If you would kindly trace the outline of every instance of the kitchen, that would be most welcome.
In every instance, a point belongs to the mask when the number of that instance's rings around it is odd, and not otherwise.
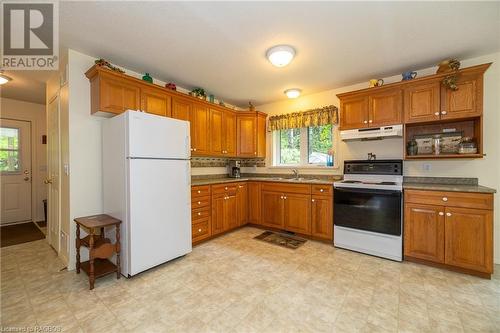
[[[68,49],[66,65],[60,67],[69,84],[59,87],[59,77],[48,82],[48,90],[60,88],[62,114],[67,114],[68,147],[61,155],[63,167],[71,164],[71,171],[61,173],[61,183],[68,185],[69,207],[63,212],[61,231],[70,240],[61,242],[61,257],[69,271],[57,276],[66,288],[61,294],[76,288],[78,295],[101,310],[76,316],[74,301],[55,299],[59,325],[93,331],[116,330],[126,327],[142,331],[186,330],[191,331],[329,331],[427,331],[433,329],[459,331],[495,331],[499,321],[494,314],[498,309],[498,273],[499,239],[498,214],[493,212],[493,201],[497,202],[499,149],[497,144],[499,61],[499,51],[460,57],[460,68],[437,74],[438,63],[449,56],[440,52],[435,61],[403,68],[399,72],[416,71],[416,77],[404,80],[397,70],[366,76],[328,90],[308,91],[305,85],[301,96],[294,99],[282,97],[248,105],[248,99],[234,107],[226,102],[224,107],[210,97],[190,96],[180,85],[175,92],[153,74],[153,84],[143,79],[142,68],[128,67],[111,55],[105,58],[126,73],[101,65],[100,54]],[[125,116],[127,109],[142,110],[138,118],[190,120],[190,130],[170,141],[182,146],[189,136],[190,174],[184,212],[188,212],[189,245],[181,259],[175,253],[160,266],[153,263],[117,280],[113,274],[96,280],[91,293],[85,272],[76,276],[75,217],[114,213],[107,207],[106,192],[117,188],[105,188],[110,172],[109,156],[116,144],[107,145],[106,125],[113,119]],[[470,114],[441,120],[450,91],[441,81],[452,74],[458,75],[458,92],[471,92],[468,98],[457,97],[453,103],[473,99]],[[436,144],[433,136],[439,133],[446,137],[452,128],[474,139],[476,152],[469,156],[441,152],[445,144]],[[330,126],[329,149],[310,143],[313,133],[291,122],[315,122],[319,126]],[[263,61],[276,76],[301,65],[302,45],[290,43],[298,51],[287,66],[275,68],[267,56]],[[420,116],[429,110],[437,119],[409,119],[408,115]],[[135,100],[117,97],[116,87],[133,95]],[[369,79],[380,76],[384,84],[369,88]],[[123,231],[131,221],[121,215]],[[122,264],[127,246],[122,235]],[[146,136],[144,146],[158,146]],[[432,136],[422,146],[421,134]],[[155,241],[162,236],[160,232],[147,238]],[[172,212],[177,209],[173,203],[164,203]],[[38,312],[36,321],[49,324]],[[82,318],[96,320],[86,327]],[[431,87],[428,93],[419,89],[422,85]],[[419,141],[414,155],[413,138]],[[57,317],[43,313],[55,323]],[[82,261],[87,261],[86,252],[82,250]],[[62,304],[69,305],[70,311],[62,310]],[[449,228],[451,222],[463,229]],[[264,54],[274,43],[259,51]]]

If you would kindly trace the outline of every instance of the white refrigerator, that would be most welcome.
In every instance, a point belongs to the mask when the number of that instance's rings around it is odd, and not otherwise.
[[[120,236],[121,246],[121,271],[124,276],[132,276],[153,267],[191,252],[192,248],[191,238],[190,161],[190,149],[189,122],[129,110],[103,122],[103,206],[105,213],[122,220]]]

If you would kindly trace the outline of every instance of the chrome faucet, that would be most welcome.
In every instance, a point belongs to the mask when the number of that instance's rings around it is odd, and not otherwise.
[[[292,169],[293,175],[294,173],[294,178],[297,179],[299,178],[299,173],[297,169]]]
[[[376,154],[374,154],[370,152],[369,154],[368,152],[368,158],[369,162],[371,160],[376,160]]]

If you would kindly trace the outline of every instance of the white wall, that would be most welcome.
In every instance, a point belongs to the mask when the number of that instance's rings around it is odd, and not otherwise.
[[[484,152],[486,156],[481,159],[441,160],[419,161],[405,161],[404,174],[408,176],[475,177],[482,185],[492,187],[500,190],[500,87],[500,52],[488,55],[462,61],[462,68],[485,63],[494,62],[484,75]],[[257,106],[258,110],[272,115],[300,111],[332,104],[339,107],[339,101],[335,94],[366,88],[369,83],[363,82],[358,84],[304,96],[294,100],[288,100]],[[341,162],[346,159],[361,159],[366,158],[368,151],[377,154],[377,158],[403,158],[403,139],[392,139],[380,141],[339,143],[336,158]],[[495,262],[500,264],[500,214],[497,210],[495,214]],[[267,168],[244,168],[243,172],[290,172],[290,168]],[[324,170],[306,169],[301,170],[302,173],[318,173],[341,174],[343,170],[339,169]],[[271,134],[268,132],[267,143],[267,158],[266,165],[271,166]],[[435,73],[436,67],[418,70],[419,77]],[[385,83],[400,81],[400,76],[384,78]],[[500,208],[500,193],[495,198],[496,207]],[[423,164],[429,164],[431,168],[429,172],[423,170]]]
[[[6,98],[1,98],[0,115],[3,118],[7,118],[28,121],[32,123],[32,131],[31,135],[32,147],[32,219],[36,221],[44,221],[44,215],[42,200],[47,199],[47,186],[42,182],[46,179],[47,163],[46,159],[47,155],[47,145],[42,144],[42,135],[46,135],[46,118],[45,105],[41,104],[32,103]]]

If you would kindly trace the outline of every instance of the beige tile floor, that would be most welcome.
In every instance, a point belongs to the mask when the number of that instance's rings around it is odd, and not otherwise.
[[[56,326],[70,332],[341,332],[500,332],[500,277],[497,272],[492,281],[410,263],[399,263],[337,249],[326,244],[310,241],[295,251],[251,239],[262,231],[252,228],[244,228],[196,247],[193,252],[185,257],[143,273],[131,279],[116,280],[113,276],[97,280],[94,291],[89,291],[85,273],[78,275],[74,272],[60,271],[62,265],[44,240],[1,249],[1,326],[8,327]]]

